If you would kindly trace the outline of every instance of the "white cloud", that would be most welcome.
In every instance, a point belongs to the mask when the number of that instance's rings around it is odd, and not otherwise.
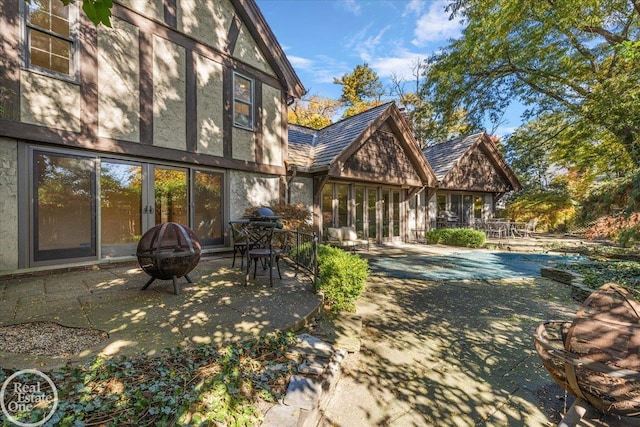
[[[397,76],[402,80],[412,80],[415,78],[412,73],[417,61],[422,61],[426,59],[426,55],[423,53],[417,53],[404,50],[402,50],[393,56],[379,57],[372,61],[371,66],[381,78],[387,77],[393,75]]]
[[[360,15],[361,11],[361,8],[357,1],[358,0],[343,0],[345,1],[339,3],[347,10],[355,15]]]
[[[375,51],[382,43],[386,41],[384,35],[392,27],[388,25],[379,30],[376,35],[369,35],[368,32],[372,25],[368,25],[360,30],[360,31],[350,38],[345,47],[349,50],[352,50],[356,52],[358,57],[365,62],[369,62],[376,56]]]
[[[406,6],[402,16],[408,16],[414,14],[418,14],[422,13],[423,7],[426,3],[422,0],[411,0]]]
[[[292,55],[287,55],[287,57],[289,61],[295,69],[296,68],[305,70],[309,70],[312,69],[314,65],[314,61],[312,59],[300,57]]]
[[[416,27],[414,31],[414,38],[412,42],[414,45],[421,46],[428,42],[444,41],[450,38],[454,38],[460,35],[462,27],[458,21],[454,20],[449,20],[449,13],[445,11],[448,2],[438,0],[430,4],[430,6],[426,13],[420,16],[416,23]]]

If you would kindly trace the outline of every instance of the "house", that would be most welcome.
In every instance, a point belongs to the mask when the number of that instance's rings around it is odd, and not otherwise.
[[[486,133],[479,133],[436,144],[421,151],[401,113],[394,103],[387,103],[341,121],[319,130],[289,124],[289,181],[288,201],[305,204],[313,200],[314,224],[317,232],[323,236],[329,227],[354,226],[359,238],[379,243],[413,240],[416,230],[424,230],[438,226],[438,214],[449,214],[449,225],[453,220],[457,226],[473,224],[474,219],[487,219],[494,215],[496,202],[507,192],[520,190],[521,186],[516,177]]]
[[[111,28],[90,24],[77,3],[66,7],[58,0],[0,0],[2,36],[0,44],[0,247],[0,272],[23,271],[47,266],[99,262],[131,256],[141,235],[154,224],[169,221],[184,223],[195,231],[207,251],[229,248],[226,224],[250,206],[280,201],[287,175],[287,104],[306,91],[253,0],[115,0]]]
[[[437,180],[400,112],[394,103],[387,103],[335,123],[320,130],[315,130],[295,125],[289,125],[289,158],[291,203],[306,203],[313,200],[314,223],[317,232],[321,234],[329,227],[353,226],[359,237],[380,243],[395,240],[406,241],[417,222],[425,222],[426,198],[417,196],[430,188],[435,188]]]
[[[437,190],[429,200],[429,227],[437,227],[438,215],[442,219],[447,213],[456,217],[458,222],[464,225],[472,224],[478,220],[485,220],[493,216],[496,204],[501,197],[508,192],[522,190],[521,184],[498,150],[495,144],[485,132],[481,132],[443,142],[427,147],[423,151],[438,180]]]
[[[141,235],[155,224],[171,221],[182,223],[194,230],[206,252],[229,250],[231,244],[227,224],[250,207],[280,202],[301,203],[313,212],[316,231],[321,234],[329,227],[353,226],[360,238],[378,242],[410,240],[413,230],[433,227],[438,209],[456,211],[464,220],[492,214],[495,202],[504,192],[520,189],[519,183],[486,134],[479,134],[436,145],[422,152],[397,106],[389,102],[318,131],[287,123],[287,105],[306,91],[253,0],[115,0],[112,10],[112,28],[92,25],[75,3],[64,7],[59,0],[0,0],[3,34],[0,51],[0,274],[132,258]]]

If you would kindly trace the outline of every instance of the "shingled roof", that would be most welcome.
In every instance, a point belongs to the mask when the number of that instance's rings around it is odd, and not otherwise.
[[[289,125],[288,132],[289,140],[290,162],[303,167],[307,167],[312,171],[329,167],[332,161],[346,148],[365,132],[371,125],[392,103],[386,103],[359,114],[334,123],[320,130],[315,130],[297,125]]]
[[[332,124],[320,130],[315,130],[302,126],[290,124],[288,128],[289,148],[289,164],[294,165],[307,172],[314,173],[326,171],[329,176],[340,176],[343,164],[356,153],[380,127],[386,124],[398,135],[405,153],[412,164],[423,185],[435,185],[436,178],[419,148],[408,126],[394,102],[390,102],[370,109],[361,113]]]
[[[481,138],[484,132],[474,134],[435,144],[424,149],[423,152],[428,162],[432,168],[438,180],[442,180],[447,173],[454,167],[461,158],[479,138]]]
[[[422,150],[427,161],[432,168],[440,184],[452,178],[448,175],[461,161],[461,160],[477,149],[482,150],[491,161],[496,171],[509,186],[515,191],[519,191],[523,188],[516,176],[499,152],[495,144],[485,132],[481,132],[438,143]]]

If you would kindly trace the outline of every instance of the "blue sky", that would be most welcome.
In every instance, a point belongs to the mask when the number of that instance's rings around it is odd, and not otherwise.
[[[457,21],[449,20],[449,14],[444,10],[448,2],[437,0],[255,0],[305,87],[310,94],[337,99],[341,94],[341,86],[333,83],[333,79],[351,72],[358,64],[367,63],[379,76],[386,86],[390,75],[411,79],[411,70],[416,61],[430,56],[447,44],[449,40],[461,36],[462,25]],[[497,134],[502,135],[509,133],[520,124],[519,113],[521,109],[517,105],[511,108]]]

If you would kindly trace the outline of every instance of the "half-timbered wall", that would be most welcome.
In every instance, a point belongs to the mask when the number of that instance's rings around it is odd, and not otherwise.
[[[28,181],[33,175],[29,154],[37,150],[68,155],[134,164],[157,165],[187,171],[189,181],[197,169],[224,176],[225,221],[243,211],[247,205],[271,203],[280,200],[282,178],[286,173],[286,99],[282,82],[268,61],[263,41],[254,40],[249,28],[236,8],[241,3],[234,0],[125,0],[114,2],[111,28],[91,24],[77,5],[73,6],[79,21],[74,70],[68,77],[27,66],[23,61],[26,50],[22,29],[23,17],[29,5],[22,0],[0,0],[0,24],[3,33],[0,45],[0,179],[0,214],[4,219],[0,227],[3,247],[0,253],[0,270],[19,268],[18,253],[29,255],[30,209]],[[243,128],[234,125],[233,108],[234,98],[233,81],[235,73],[252,82],[251,107],[252,124]],[[26,246],[17,251],[18,242]]]

